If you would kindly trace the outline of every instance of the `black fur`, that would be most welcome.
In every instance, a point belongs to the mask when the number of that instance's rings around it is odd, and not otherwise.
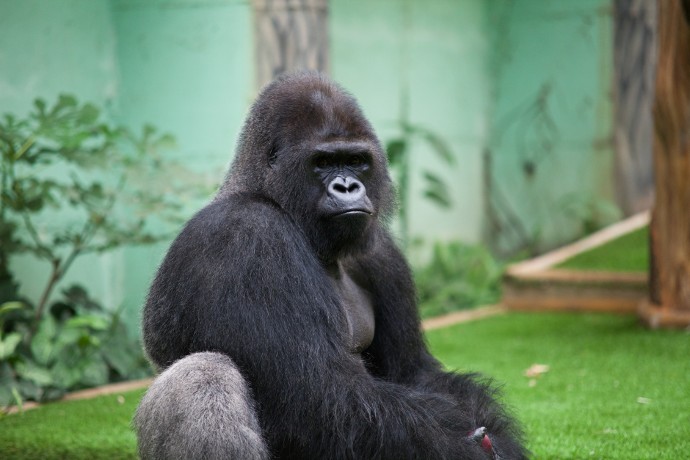
[[[184,356],[201,351],[218,351],[230,357],[247,381],[254,396],[263,436],[273,457],[303,459],[526,458],[519,430],[495,398],[495,389],[474,376],[446,373],[428,352],[421,333],[410,269],[382,223],[393,209],[392,189],[382,147],[354,99],[338,86],[319,74],[305,73],[281,77],[265,88],[252,108],[239,141],[237,156],[217,198],[190,220],[171,247],[153,283],[145,309],[143,329],[146,349],[152,361],[162,370]],[[338,146],[348,155],[366,146],[366,167],[337,167],[364,185],[373,208],[371,217],[329,218],[320,204],[332,174],[315,175],[310,162],[316,146],[325,143]],[[346,307],[337,289],[339,273],[345,273],[371,298],[375,319],[375,333],[371,344],[363,353],[353,353],[349,342]],[[495,452],[488,452],[468,435],[481,426],[485,426]],[[192,432],[187,443],[194,443]]]

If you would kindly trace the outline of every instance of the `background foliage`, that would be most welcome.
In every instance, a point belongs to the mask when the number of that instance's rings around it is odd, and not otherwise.
[[[174,138],[147,125],[138,133],[103,121],[100,110],[92,104],[81,104],[72,96],[62,95],[51,107],[43,100],[36,100],[32,111],[24,119],[6,113],[0,121],[0,363],[0,406],[28,399],[43,401],[60,397],[65,391],[143,375],[148,370],[138,344],[130,339],[121,322],[117,306],[104,306],[90,298],[85,288],[77,286],[68,287],[57,301],[53,291],[78,257],[90,253],[102,253],[125,245],[153,243],[170,237],[170,224],[184,220],[184,202],[198,195],[200,178],[161,158],[160,151],[174,146]],[[51,270],[40,297],[35,303],[19,295],[19,280],[14,278],[10,264],[11,255],[27,253],[48,264]]]
[[[501,294],[500,284],[505,265],[494,257],[483,245],[470,245],[459,242],[442,243],[438,242],[434,244],[430,261],[425,265],[415,270],[415,280],[417,287],[421,316],[425,318],[441,315],[457,310],[499,302]]]

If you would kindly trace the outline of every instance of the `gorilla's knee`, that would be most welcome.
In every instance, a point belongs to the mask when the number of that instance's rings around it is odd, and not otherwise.
[[[204,352],[193,354],[179,360],[158,376],[142,400],[135,414],[134,425],[137,432],[139,453],[142,459],[267,459],[269,454],[261,433],[251,395],[244,379],[229,357],[219,353]]]

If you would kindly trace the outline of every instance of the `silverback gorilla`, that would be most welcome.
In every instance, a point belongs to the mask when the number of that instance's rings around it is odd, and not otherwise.
[[[145,459],[503,459],[526,458],[519,430],[495,398],[495,389],[476,376],[445,372],[427,350],[421,331],[410,270],[383,224],[393,211],[394,200],[386,159],[380,143],[353,97],[321,74],[301,73],[283,76],[267,86],[252,107],[240,137],[234,162],[216,198],[188,222],[167,253],[152,285],[144,312],[143,333],[147,354],[161,372],[134,415],[141,457]]]

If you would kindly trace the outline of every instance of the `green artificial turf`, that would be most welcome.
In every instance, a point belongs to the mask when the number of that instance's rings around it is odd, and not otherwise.
[[[622,236],[603,245],[577,255],[567,260],[556,267],[566,269],[629,272],[646,272],[648,268],[648,226]]]
[[[690,333],[678,331],[649,331],[640,327],[634,317],[597,314],[511,314],[504,315],[433,331],[427,334],[432,351],[450,368],[484,373],[503,383],[504,398],[522,422],[534,459],[686,459],[690,444]],[[11,459],[104,459],[135,458],[135,439],[128,425],[142,391],[124,393],[124,403],[115,395],[88,400],[51,404],[25,413],[0,418],[0,457]],[[550,370],[530,386],[524,371],[535,363],[550,365]]]
[[[690,333],[680,331],[649,331],[639,326],[636,317],[595,314],[536,314],[511,314],[430,332],[428,338],[433,352],[450,368],[480,371],[504,383],[505,400],[511,405],[524,427],[535,459],[686,459],[690,450]],[[531,388],[523,372],[534,363],[547,364],[551,368]]]
[[[0,458],[18,460],[40,459],[44,460],[61,459],[79,460],[116,459],[136,459],[136,438],[130,427],[132,416],[144,390],[137,390],[129,392],[99,397],[93,399],[52,403],[17,414],[8,415],[0,418]]]

